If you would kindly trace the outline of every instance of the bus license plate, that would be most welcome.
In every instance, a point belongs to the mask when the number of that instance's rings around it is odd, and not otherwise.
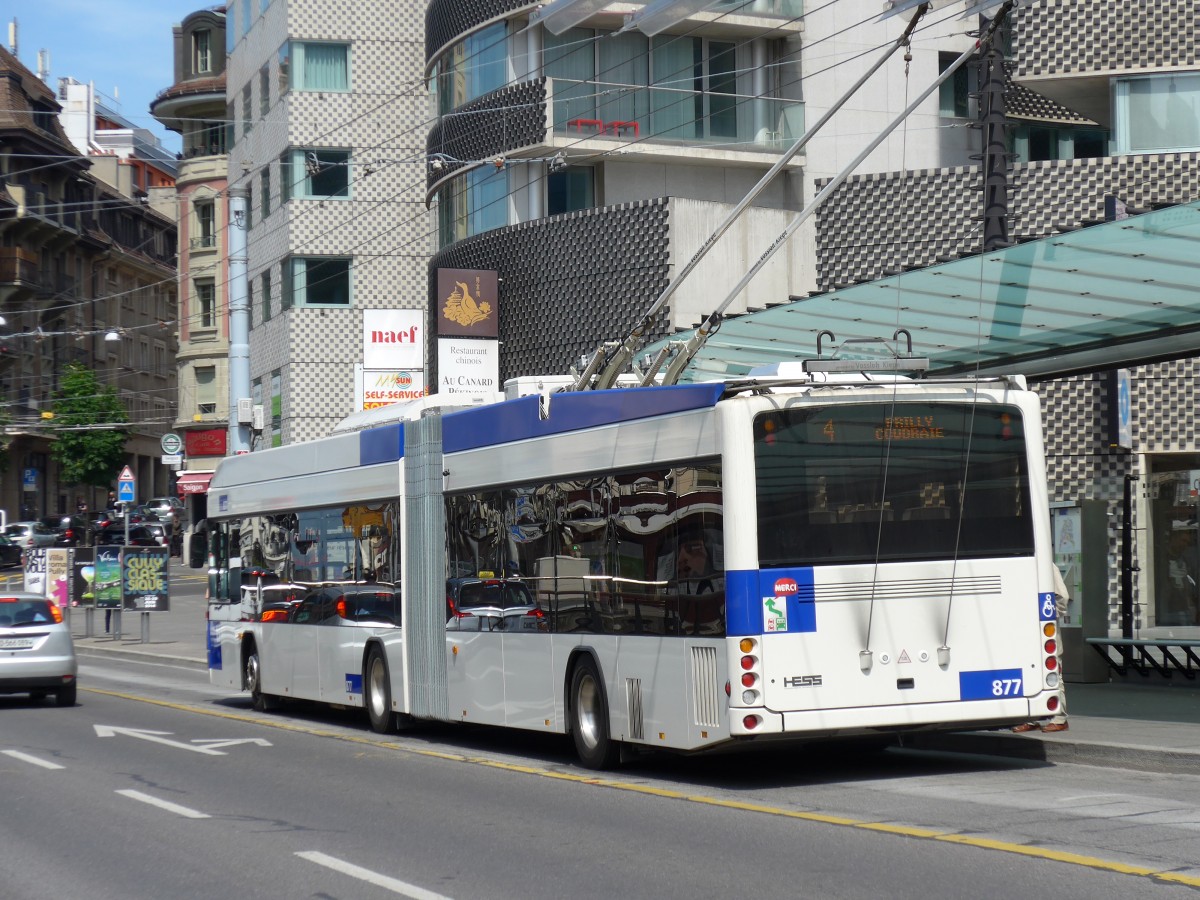
[[[991,670],[960,672],[960,700],[995,700],[1023,697],[1022,669],[1007,669],[1005,670]]]

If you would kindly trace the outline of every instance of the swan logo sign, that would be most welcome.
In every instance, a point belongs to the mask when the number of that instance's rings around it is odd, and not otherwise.
[[[498,338],[498,278],[496,270],[483,270],[438,269],[438,337],[457,336],[483,338]]]

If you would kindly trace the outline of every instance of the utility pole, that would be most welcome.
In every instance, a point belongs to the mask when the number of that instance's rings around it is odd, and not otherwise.
[[[229,190],[228,206],[229,212],[228,235],[229,269],[229,452],[231,456],[250,452],[250,422],[241,422],[240,401],[250,399],[250,372],[249,349],[250,313],[248,301],[248,268],[246,214],[247,189],[234,187]]]

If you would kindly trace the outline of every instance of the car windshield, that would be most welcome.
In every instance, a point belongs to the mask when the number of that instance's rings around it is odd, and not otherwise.
[[[476,582],[463,584],[460,591],[459,608],[466,609],[484,607],[494,607],[505,608],[535,605],[532,596],[524,583],[497,581]]]
[[[0,598],[0,627],[18,627],[53,623],[55,619],[48,601],[32,599],[26,600],[11,598]]]

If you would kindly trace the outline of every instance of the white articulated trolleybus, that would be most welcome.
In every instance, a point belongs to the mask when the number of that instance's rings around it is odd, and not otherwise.
[[[418,719],[503,726],[570,735],[585,766],[614,765],[623,746],[696,751],[744,742],[886,736],[909,731],[1001,727],[1051,715],[1058,704],[1049,526],[1039,403],[1020,378],[915,380],[896,374],[835,374],[807,366],[724,382],[533,395],[457,411],[396,408],[396,420],[319,440],[226,459],[211,482],[209,656],[212,682],[250,691],[259,709],[291,697],[366,709],[372,728],[383,733]]]

